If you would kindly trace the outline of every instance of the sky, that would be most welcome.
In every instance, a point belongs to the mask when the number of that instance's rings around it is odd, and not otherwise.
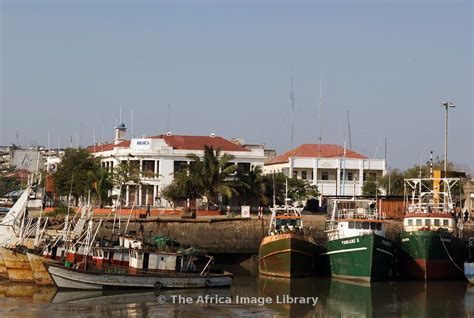
[[[293,77],[294,97],[294,146],[305,143],[318,143],[321,131],[322,143],[352,145],[352,149],[371,157],[384,158],[386,138],[388,165],[393,168],[405,169],[428,159],[430,150],[442,158],[444,149],[444,111],[440,104],[447,99],[457,106],[449,111],[449,159],[466,169],[474,170],[473,116],[473,5],[471,1],[169,1],[0,1],[1,18],[0,47],[0,146],[16,143],[26,146],[32,144],[48,145],[65,147],[71,144],[89,145],[96,141],[111,141],[121,113],[130,138],[133,112],[133,133],[136,137],[159,134],[169,130],[176,134],[205,135],[213,133],[226,138],[244,138],[247,143],[262,143],[280,153],[291,149],[291,119],[290,84]]]

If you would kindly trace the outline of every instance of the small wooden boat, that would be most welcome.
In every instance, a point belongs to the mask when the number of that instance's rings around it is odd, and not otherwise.
[[[131,274],[124,272],[120,273],[106,272],[89,271],[87,270],[83,271],[59,265],[51,264],[45,264],[50,275],[58,288],[79,289],[135,288],[153,288],[157,289],[166,288],[192,288],[215,287],[221,287],[230,286],[233,276],[230,272],[216,273],[209,273],[205,274],[189,272],[168,272],[164,271],[160,272],[144,272],[135,274]]]

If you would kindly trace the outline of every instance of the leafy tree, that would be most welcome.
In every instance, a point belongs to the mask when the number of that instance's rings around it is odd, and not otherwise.
[[[195,186],[195,181],[192,176],[190,176],[186,171],[176,173],[173,182],[161,190],[161,196],[166,200],[174,207],[188,199],[195,200],[202,196],[202,192],[200,188]]]
[[[288,197],[294,202],[301,202],[309,198],[318,196],[319,194],[317,186],[311,185],[305,180],[294,178],[287,178],[283,173],[277,173],[279,174],[266,175],[263,177],[263,181],[265,184],[265,196],[271,199],[268,201],[273,201],[273,193],[275,193],[275,202],[277,205],[281,205],[285,204],[286,190],[286,183],[288,179]]]
[[[95,158],[88,152],[84,149],[74,149],[70,148],[65,150],[65,153],[58,167],[57,171],[54,175],[54,179],[55,189],[59,195],[68,195],[70,191],[77,205],[79,198],[84,198],[92,188],[92,184],[96,181],[94,176],[100,168],[99,160]]]
[[[93,191],[94,198],[99,206],[102,208],[105,204],[111,204],[111,197],[109,197],[109,192],[113,187],[111,175],[107,169],[100,167],[98,169],[90,171],[90,176],[93,181],[93,187],[94,193]]]
[[[112,184],[120,189],[120,202],[123,203],[124,197],[123,193],[126,185],[131,183],[136,184],[140,184],[139,167],[136,163],[134,163],[138,161],[133,161],[125,160],[127,161],[122,161],[114,167],[112,174]]]
[[[395,170],[392,170],[380,179],[380,186],[386,190],[388,195],[403,195],[404,193],[404,177],[405,179],[404,173],[397,169],[393,169]]]
[[[362,189],[362,194],[365,196],[371,196],[380,195],[380,191],[378,188],[378,183],[373,179],[368,179],[368,180],[364,182]]]

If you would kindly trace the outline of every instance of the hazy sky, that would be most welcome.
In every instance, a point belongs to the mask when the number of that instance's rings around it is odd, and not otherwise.
[[[322,121],[323,143],[343,144],[348,138],[346,110],[350,111],[350,121],[353,149],[371,157],[384,155],[384,138],[388,137],[388,158],[390,167],[405,168],[428,159],[430,149],[442,157],[444,141],[444,113],[440,103],[446,99],[458,105],[450,114],[450,160],[474,169],[473,120],[473,4],[469,1],[460,2],[406,1],[398,2],[332,1],[189,1],[147,2],[125,1],[120,4],[110,1],[1,1],[1,80],[0,145],[16,143],[18,131],[20,145],[36,143],[47,145],[48,129],[52,147],[69,145],[71,136],[76,144],[76,132],[81,145],[91,145],[94,128],[96,140],[111,140],[121,107],[123,121],[130,127],[130,109],[133,109],[135,135],[164,133],[167,128],[167,105],[171,103],[170,130],[175,134],[192,134],[207,135],[212,132],[227,138],[241,137],[251,144],[263,142],[280,153],[290,148],[290,78],[293,73],[295,96],[295,144],[318,142],[319,126]],[[323,117],[319,119],[319,87],[322,77]]]

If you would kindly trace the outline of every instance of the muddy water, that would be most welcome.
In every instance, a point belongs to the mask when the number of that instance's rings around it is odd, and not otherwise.
[[[0,317],[103,317],[107,316],[154,317],[225,317],[231,316],[256,317],[365,317],[455,317],[474,316],[474,288],[462,281],[444,282],[383,282],[368,284],[358,284],[322,278],[306,278],[289,280],[258,277],[247,272],[233,270],[237,273],[231,288],[157,291],[141,290],[95,291],[63,291],[48,287],[42,287],[4,282],[0,283]]]

